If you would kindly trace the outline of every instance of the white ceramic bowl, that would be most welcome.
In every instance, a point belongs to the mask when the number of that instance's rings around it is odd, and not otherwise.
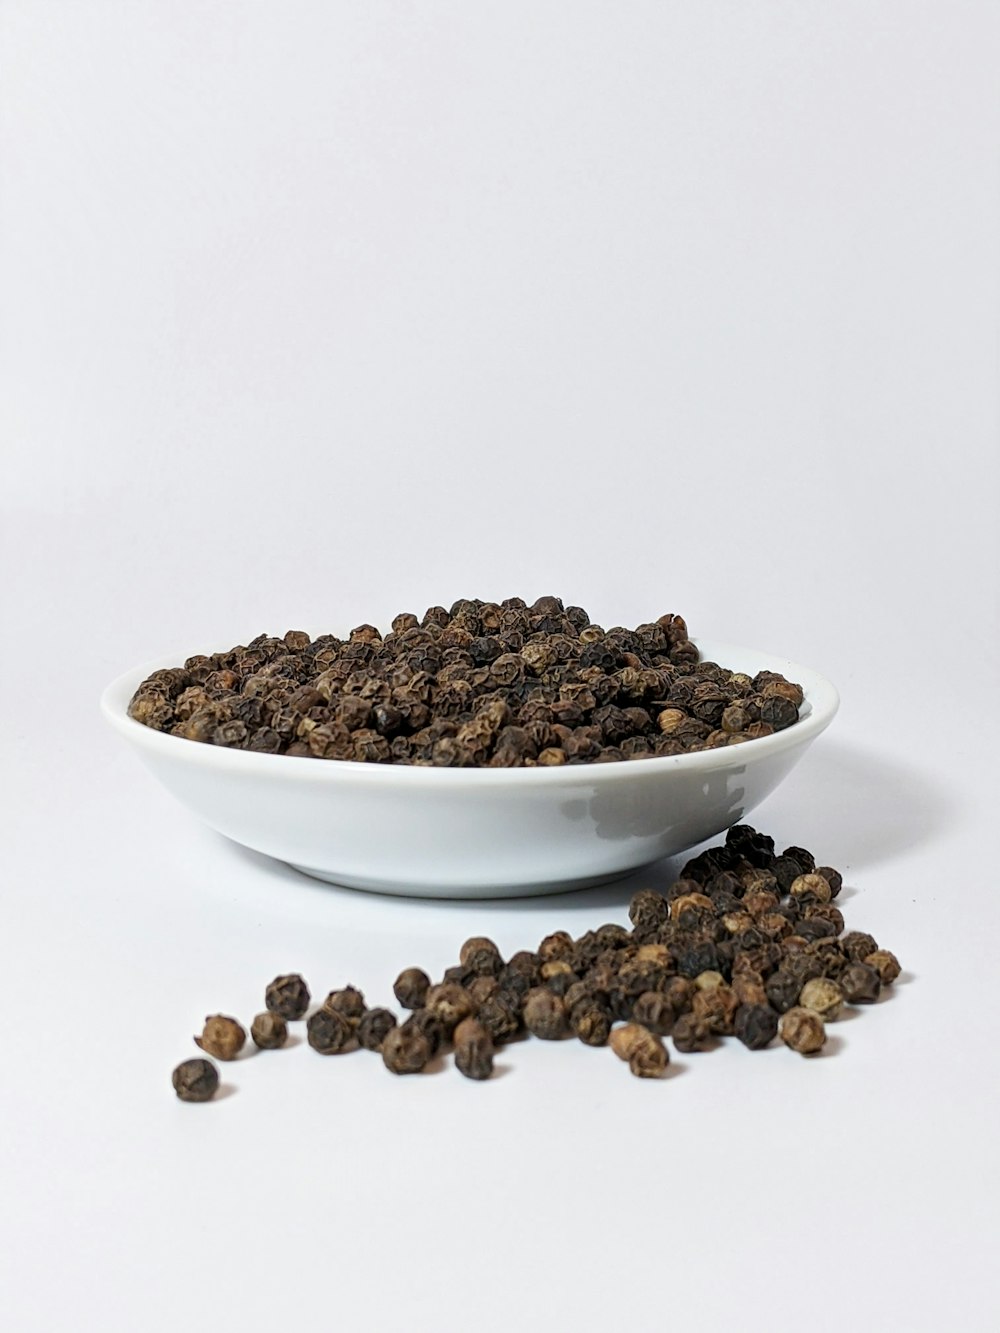
[[[191,741],[157,732],[127,717],[127,706],[137,686],[153,670],[178,663],[176,657],[127,672],[108,687],[101,700],[104,715],[172,794],[212,827],[242,845],[279,859],[312,876],[354,888],[423,897],[476,898],[529,895],[569,890],[611,879],[710,838],[740,820],[774,790],[836,714],[839,701],[835,688],[816,672],[778,657],[710,641],[696,640],[703,658],[752,675],[761,670],[777,671],[803,686],[805,698],[798,723],[769,737],[711,751],[611,763],[523,769],[413,767],[253,753]]]

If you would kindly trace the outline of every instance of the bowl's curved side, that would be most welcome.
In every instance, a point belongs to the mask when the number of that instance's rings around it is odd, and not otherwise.
[[[722,750],[614,764],[526,770],[456,770],[334,762],[254,754],[186,741],[150,730],[127,717],[128,699],[153,665],[127,674],[106,689],[101,703],[106,717],[174,796],[213,828],[238,842],[318,876],[358,888],[426,896],[479,897],[548,892],[614,877],[715,836],[757,806],[783,779],[837,712],[836,690],[815,673],[769,656],[713,644],[702,644],[703,655],[752,670],[783,670],[804,685],[806,702],[801,721],[777,735]]]

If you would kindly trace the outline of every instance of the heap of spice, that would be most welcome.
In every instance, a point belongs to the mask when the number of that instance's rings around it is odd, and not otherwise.
[[[496,603],[462,599],[450,608],[432,607],[422,616],[399,613],[386,635],[367,623],[352,630],[347,639],[290,631],[280,638],[262,634],[243,647],[188,658],[182,666],[157,670],[142,682],[129,704],[128,714],[143,725],[186,739],[258,752],[327,759],[432,766],[534,767],[668,756],[752,741],[793,725],[804,699],[801,686],[767,670],[751,676],[700,658],[683,617],[670,613],[631,629],[596,626],[584,610],[546,595],[529,606],[519,597]]]
[[[576,1037],[587,1046],[610,1046],[637,1077],[656,1078],[666,1073],[670,1058],[664,1037],[682,1054],[709,1050],[730,1035],[753,1052],[779,1041],[806,1057],[823,1050],[827,1022],[836,1021],[845,1006],[874,1003],[900,974],[898,959],[865,932],[844,932],[844,919],[835,902],[843,877],[797,845],[776,853],[774,840],[745,824],[731,827],[724,843],[690,859],[666,893],[639,890],[629,905],[630,928],[610,922],[575,939],[564,930],[548,934],[534,950],[519,951],[506,960],[492,940],[476,936],[463,943],[457,961],[436,984],[420,967],[407,967],[392,987],[405,1021],[388,1009],[370,1006],[353,985],[334,990],[306,1019],[307,1041],[319,1053],[333,1056],[360,1049],[379,1053],[386,1068],[396,1074],[420,1073],[441,1053],[452,1048],[457,1069],[473,1081],[490,1078],[495,1049],[526,1033],[548,1041]],[[266,1012],[255,1017],[250,1033],[261,1050],[284,1045],[288,1022],[305,1019],[311,998],[301,976],[279,976],[265,990]],[[174,1088],[183,1100],[209,1100],[219,1079],[209,1060],[188,1060],[174,1071]],[[236,1059],[246,1037],[236,1020],[218,1015],[209,1018],[198,1045],[221,1059]]]

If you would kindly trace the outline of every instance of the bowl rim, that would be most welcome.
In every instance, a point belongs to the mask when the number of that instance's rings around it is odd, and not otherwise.
[[[318,760],[312,757],[254,752],[197,742],[149,728],[128,716],[127,705],[141,681],[155,670],[178,665],[178,653],[160,657],[122,673],[107,685],[100,696],[100,709],[108,723],[127,740],[152,756],[188,761],[220,773],[277,777],[282,773],[295,781],[376,783],[382,785],[434,783],[444,788],[474,784],[478,787],[577,782],[584,777],[589,782],[611,783],[678,770],[693,774],[748,766],[750,762],[807,744],[827,728],[839,709],[840,697],[834,685],[820,673],[788,659],[708,638],[693,638],[703,660],[721,663],[750,654],[767,662],[757,670],[774,670],[802,685],[808,712],[790,727],[766,737],[712,750],[616,762],[529,768],[447,767],[372,763],[350,760]]]

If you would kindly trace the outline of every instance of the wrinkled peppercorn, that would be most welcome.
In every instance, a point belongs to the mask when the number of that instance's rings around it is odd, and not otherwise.
[[[210,1100],[215,1094],[219,1085],[219,1077],[218,1070],[208,1059],[194,1058],[183,1061],[172,1072],[172,1084],[178,1099],[188,1102],[204,1102]]]
[[[254,1043],[259,1049],[266,1050],[277,1049],[285,1045],[288,1035],[287,1023],[281,1016],[267,1010],[255,1016],[251,1026],[250,1034]]]
[[[766,1048],[776,1035],[778,1028],[778,1015],[773,1009],[766,1005],[754,1003],[743,1003],[736,1012],[733,1025],[734,1035],[749,1049],[754,1051]]]
[[[220,1014],[206,1017],[203,1033],[194,1038],[196,1044],[209,1055],[224,1061],[235,1060],[246,1043],[246,1030],[234,1019]]]
[[[426,1036],[417,1028],[405,1024],[401,1027],[393,1027],[386,1035],[382,1044],[382,1059],[387,1069],[396,1074],[414,1074],[423,1070],[431,1058],[431,1050]]]
[[[784,1014],[779,1021],[779,1034],[783,1042],[793,1050],[804,1055],[816,1054],[826,1042],[826,1035],[823,1020],[813,1010],[801,1007],[793,1007]]]
[[[307,1039],[310,1046],[320,1054],[333,1054],[343,1052],[351,1043],[354,1037],[354,1026],[348,1017],[336,1010],[324,1007],[311,1014],[307,1021]]]
[[[366,1011],[359,1020],[356,1034],[359,1045],[366,1050],[381,1051],[385,1037],[398,1024],[395,1015],[385,1008],[374,1008]]]
[[[812,978],[804,984],[799,999],[799,1005],[816,1013],[826,1022],[835,1020],[840,1014],[845,999],[841,987],[834,981],[825,977]]]
[[[227,651],[189,657],[183,667],[155,671],[142,682],[128,705],[128,715],[141,724],[191,741],[311,759],[465,767],[550,767],[574,763],[623,762],[747,742],[795,723],[804,697],[801,687],[772,672],[750,677],[701,660],[682,617],[670,614],[632,630],[595,626],[582,608],[567,608],[554,596],[523,609],[463,599],[448,611],[435,607],[420,621],[409,611],[394,616],[390,633],[361,624],[344,640],[326,634],[313,641],[302,631],[288,631],[282,638],[262,636]],[[813,870],[811,855],[791,847],[783,859],[800,874]]]
[[[456,1066],[465,1077],[475,1080],[487,1080],[493,1072],[494,1047],[491,1035],[485,1027],[475,1018],[466,1018],[459,1023],[454,1032],[455,1060]]]
[[[564,1035],[566,1026],[566,1015],[562,999],[543,986],[530,989],[525,998],[523,1012],[524,1025],[533,1035],[548,1040],[557,1039]]]
[[[414,1010],[423,1006],[426,994],[430,986],[430,978],[420,968],[410,967],[400,973],[393,987],[394,994],[397,1001],[404,1009]]]
[[[838,983],[847,1003],[852,1004],[864,1004],[875,1003],[880,997],[882,985],[879,971],[866,963],[854,962],[845,967],[838,977]]]
[[[301,976],[296,973],[277,977],[266,987],[265,998],[266,1008],[287,1021],[294,1021],[302,1018],[308,1009],[310,998],[309,990]]]
[[[660,1037],[637,1023],[632,1023],[613,1029],[608,1043],[617,1056],[628,1063],[632,1075],[643,1078],[654,1078],[662,1076],[669,1061],[669,1055]]]

